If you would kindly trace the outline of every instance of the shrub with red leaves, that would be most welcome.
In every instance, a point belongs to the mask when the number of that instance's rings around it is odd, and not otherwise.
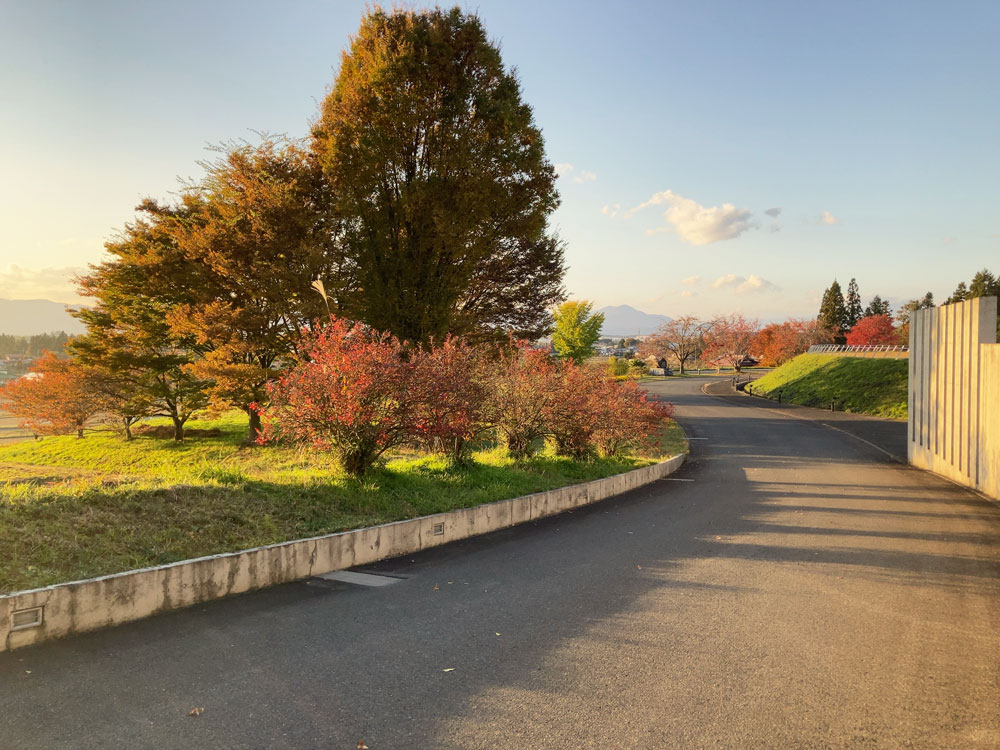
[[[651,398],[633,381],[618,382],[614,381],[605,391],[605,408],[594,431],[594,442],[601,456],[611,456],[622,452],[628,447],[638,447],[648,444],[659,432],[665,420],[673,415],[673,406]]]
[[[598,453],[606,456],[615,454],[630,446],[638,447],[648,442],[651,437],[658,435],[664,420],[672,415],[673,407],[648,398],[634,381],[620,381],[595,368],[581,368],[567,363],[558,374],[558,388],[547,419],[550,434],[560,455],[582,458]]]
[[[531,456],[535,442],[548,436],[549,432],[548,422],[556,403],[558,388],[558,366],[547,351],[521,345],[500,354],[488,377],[487,417],[515,460],[523,460]]]
[[[348,473],[357,476],[364,474],[385,451],[405,443],[417,432],[419,393],[415,386],[414,367],[410,351],[403,342],[390,335],[334,318],[314,335],[307,347],[307,360],[269,386],[270,405],[260,411],[265,423],[261,441],[290,440],[333,452]]]
[[[578,458],[585,458],[596,453],[595,433],[600,423],[605,420],[611,391],[619,383],[599,369],[581,367],[567,361],[557,374],[557,384],[556,393],[546,416],[549,432],[558,454]]]
[[[467,463],[469,445],[487,429],[486,413],[488,365],[483,347],[473,347],[461,338],[447,337],[440,346],[414,352],[411,359],[414,380],[413,386],[418,395],[414,423],[414,435],[433,450],[442,450],[455,463]]]
[[[412,347],[390,335],[334,318],[308,343],[306,360],[269,387],[270,405],[261,411],[264,423],[261,441],[287,440],[334,452],[350,475],[363,475],[386,450],[415,441],[446,451],[454,462],[467,460],[469,443],[489,429],[494,429],[515,461],[529,458],[538,442],[551,436],[560,454],[580,458],[597,453],[608,456],[642,443],[658,432],[671,409],[647,398],[634,382],[618,383],[598,371],[555,362],[546,351],[520,345],[497,353],[452,337],[426,350]]]

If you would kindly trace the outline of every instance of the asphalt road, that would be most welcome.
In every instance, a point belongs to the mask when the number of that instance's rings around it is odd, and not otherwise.
[[[963,489],[890,460],[882,450],[798,414],[759,408],[751,398],[716,399],[699,392],[700,380],[680,379],[652,386],[677,404],[677,416],[694,439],[691,461],[674,478],[582,510],[366,569],[403,578],[390,586],[372,587],[313,580],[0,656],[0,748],[357,748],[361,739],[371,748],[565,748],[1000,747],[1000,508]]]

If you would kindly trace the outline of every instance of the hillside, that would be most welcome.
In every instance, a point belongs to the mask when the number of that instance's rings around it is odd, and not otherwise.
[[[604,314],[605,320],[602,329],[602,336],[611,337],[625,337],[650,334],[654,332],[663,324],[673,319],[665,315],[646,313],[628,305],[605,306],[595,312]]]
[[[72,335],[84,332],[84,326],[66,311],[67,304],[47,300],[16,300],[0,299],[0,334],[27,336],[62,331]]]
[[[752,383],[753,393],[775,399],[780,390],[783,402],[827,408],[832,400],[836,400],[838,410],[884,417],[903,419],[907,418],[907,395],[908,359],[869,359],[816,354],[803,354]]]

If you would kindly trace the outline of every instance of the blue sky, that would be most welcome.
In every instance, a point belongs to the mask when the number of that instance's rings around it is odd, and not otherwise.
[[[599,3],[504,1],[463,5],[481,16],[509,66],[516,67],[553,163],[559,165],[562,203],[552,222],[566,242],[570,296],[673,315],[742,312],[767,319],[815,315],[820,295],[833,278],[857,277],[865,302],[876,293],[897,303],[931,290],[940,299],[984,265],[1000,272],[1000,228],[996,220],[1000,169],[1000,2],[715,2]],[[254,130],[303,135],[336,71],[340,54],[365,9],[361,2],[73,2],[0,0],[0,297],[75,300],[68,276],[102,257],[102,243],[131,217],[133,206],[145,195],[168,197],[179,177],[197,177],[207,144],[252,136]]]

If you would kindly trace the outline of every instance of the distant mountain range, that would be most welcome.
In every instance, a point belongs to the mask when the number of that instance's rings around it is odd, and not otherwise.
[[[602,330],[602,335],[608,337],[625,337],[650,334],[656,331],[661,325],[673,319],[665,315],[646,313],[628,305],[606,306],[595,312],[604,314],[605,318]]]
[[[28,336],[62,331],[72,335],[84,332],[85,328],[82,323],[67,313],[65,308],[73,306],[47,300],[12,300],[0,299],[0,334]]]

